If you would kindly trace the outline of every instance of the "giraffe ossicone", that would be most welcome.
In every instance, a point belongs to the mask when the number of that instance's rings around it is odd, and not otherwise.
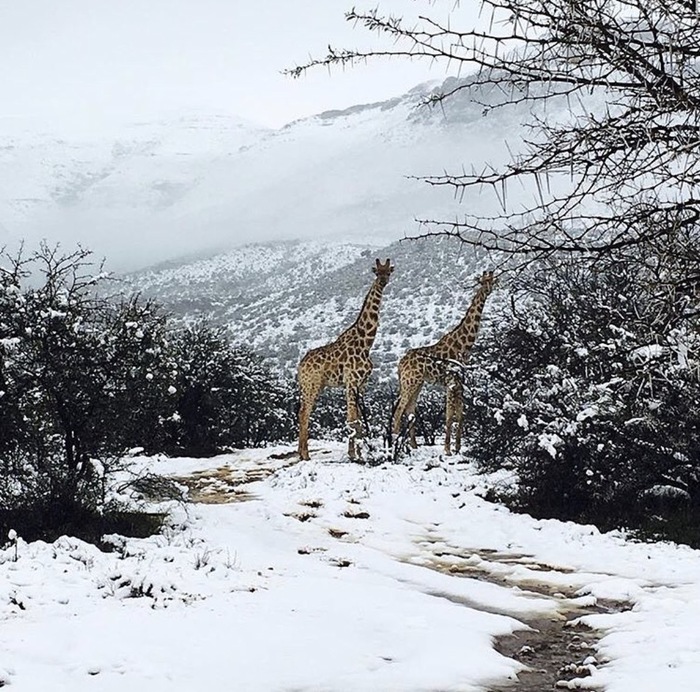
[[[398,367],[399,379],[399,393],[392,419],[392,435],[399,435],[404,415],[408,421],[409,442],[414,449],[417,445],[415,434],[415,411],[418,398],[424,383],[438,384],[446,388],[446,423],[444,449],[446,454],[452,454],[451,442],[453,433],[457,453],[461,445],[463,410],[463,383],[462,368],[476,339],[485,302],[495,284],[494,271],[482,272],[479,287],[465,315],[458,325],[432,345],[411,349],[400,359]]]
[[[348,454],[351,459],[357,458],[358,453],[357,440],[363,436],[363,432],[359,409],[359,397],[373,368],[369,353],[376,336],[379,320],[379,310],[383,291],[394,269],[389,259],[383,263],[377,258],[373,270],[376,277],[366,296],[356,321],[334,341],[324,346],[310,350],[300,361],[298,369],[298,379],[300,388],[299,437],[298,451],[300,459],[309,460],[308,440],[309,420],[319,394],[325,387],[344,387],[346,392],[347,420],[350,431],[348,446]]]

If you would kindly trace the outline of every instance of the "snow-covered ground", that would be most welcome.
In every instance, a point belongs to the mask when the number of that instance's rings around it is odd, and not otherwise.
[[[198,473],[213,499],[239,500],[222,504],[197,503],[176,511],[163,534],[146,539],[112,539],[116,550],[108,554],[68,536],[52,544],[23,542],[0,551],[0,681],[16,692],[210,690],[281,691],[484,690],[513,681],[523,665],[496,652],[493,638],[524,629],[524,623],[539,618],[557,619],[562,611],[599,601],[623,606],[582,619],[602,632],[591,676],[570,683],[570,687],[603,688],[611,692],[697,691],[700,669],[700,552],[678,545],[633,543],[620,534],[600,534],[595,528],[516,515],[477,496],[483,481],[459,458],[443,460],[436,450],[424,450],[404,464],[368,467],[344,461],[340,445],[316,443],[310,462],[270,458],[273,449],[247,450],[209,460],[175,459],[141,460],[155,470],[181,477]],[[255,476],[259,480],[231,487]]]

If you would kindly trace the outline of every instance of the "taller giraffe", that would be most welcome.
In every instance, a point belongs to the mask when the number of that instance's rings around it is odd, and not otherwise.
[[[463,408],[463,384],[460,367],[465,362],[476,339],[485,302],[492,290],[494,283],[494,275],[492,271],[483,273],[480,278],[480,285],[466,314],[457,326],[441,338],[434,344],[409,350],[401,359],[398,366],[399,376],[399,395],[392,422],[392,431],[395,436],[400,432],[403,415],[414,416],[417,400],[424,382],[439,384],[446,388],[446,427],[444,447],[446,454],[451,454],[451,436],[453,424],[456,424],[455,436],[456,452],[460,449]],[[409,422],[410,443],[412,447],[416,448],[415,429],[415,422],[412,418]]]
[[[372,269],[377,276],[366,296],[360,312],[355,322],[334,341],[324,346],[310,350],[301,360],[298,370],[298,377],[301,393],[299,413],[299,458],[309,460],[308,441],[309,419],[315,403],[321,391],[326,387],[345,387],[347,404],[347,422],[351,429],[347,453],[352,460],[356,458],[356,439],[362,436],[362,428],[358,408],[358,398],[373,368],[369,353],[377,332],[382,293],[394,269],[388,258],[383,264],[376,258],[376,265]]]

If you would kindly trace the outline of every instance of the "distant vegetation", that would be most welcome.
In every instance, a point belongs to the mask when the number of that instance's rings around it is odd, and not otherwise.
[[[155,302],[134,296],[112,299],[106,297],[107,280],[82,249],[66,255],[45,246],[31,256],[4,256],[0,276],[0,521],[0,529],[14,528],[26,537],[71,531],[80,534],[94,532],[94,525],[104,526],[124,508],[106,492],[110,476],[124,471],[122,459],[130,448],[141,448],[146,452],[200,456],[292,437],[293,417],[289,384],[280,380],[248,349],[231,344],[218,329],[199,323],[185,328],[172,326],[167,315]]]

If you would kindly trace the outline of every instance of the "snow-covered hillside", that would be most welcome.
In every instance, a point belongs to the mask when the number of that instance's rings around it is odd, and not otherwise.
[[[301,241],[247,246],[207,258],[160,267],[128,276],[125,287],[156,298],[177,316],[187,320],[203,317],[227,326],[234,341],[251,346],[286,371],[294,368],[303,352],[335,337],[355,320],[366,293],[374,279],[372,269],[375,257],[390,258],[396,267],[382,299],[379,329],[373,351],[377,376],[386,377],[394,368],[399,356],[405,349],[432,342],[456,324],[467,310],[476,286],[476,276],[489,266],[456,240],[447,238],[398,241],[380,248],[370,244]],[[502,299],[498,290],[489,301],[494,302]],[[488,307],[483,315],[488,326]]]
[[[156,233],[154,223],[206,177],[219,160],[233,156],[243,147],[265,135],[265,131],[230,116],[181,116],[168,121],[131,124],[114,133],[55,133],[48,124],[7,120],[0,121],[0,241],[7,243],[22,239],[32,244],[43,238],[69,247],[78,242],[108,256],[115,264],[153,261],[172,253],[157,246],[165,239]],[[171,236],[174,253],[191,248]]]
[[[378,242],[389,242],[415,230],[415,218],[453,218],[458,213],[495,210],[496,195],[471,193],[459,204],[448,189],[436,189],[410,178],[482,166],[485,161],[497,163],[507,156],[506,142],[517,149],[526,112],[499,109],[485,119],[482,107],[459,95],[444,108],[428,108],[420,105],[434,85],[421,85],[400,98],[321,114],[294,122],[278,130],[260,129],[231,115],[181,115],[159,122],[131,124],[108,134],[55,132],[50,125],[0,120],[0,245],[23,239],[32,243],[43,237],[69,246],[78,241],[107,257],[113,268],[136,268],[189,253],[236,246],[249,241],[331,238],[349,240],[371,236]],[[487,102],[495,95],[481,93],[480,98]]]

